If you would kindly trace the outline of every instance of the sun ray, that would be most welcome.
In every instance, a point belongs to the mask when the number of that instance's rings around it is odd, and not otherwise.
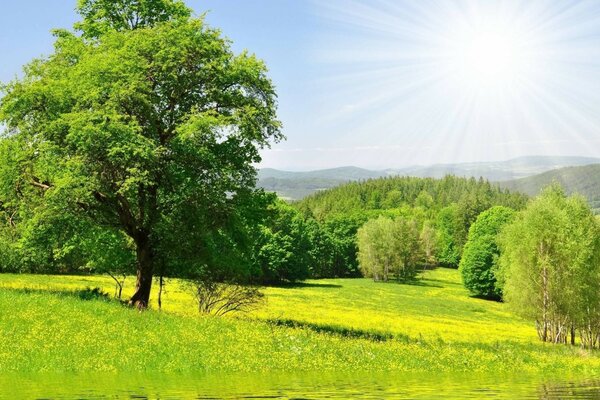
[[[316,63],[331,72],[315,85],[320,91],[317,101],[325,117],[317,118],[324,131],[342,128],[349,148],[384,148],[421,147],[423,151],[411,151],[402,164],[424,163],[429,160],[450,162],[505,158],[539,150],[539,154],[554,152],[562,154],[583,149],[600,137],[600,29],[600,5],[592,2],[464,1],[453,2],[441,1],[398,2],[389,0],[349,1],[334,0],[326,2],[314,2],[315,12],[323,24],[334,24],[335,32],[321,41],[315,52]],[[588,151],[600,156],[600,145]],[[328,139],[324,137],[323,152],[328,148]],[[557,140],[571,142],[566,145],[557,145]],[[394,152],[389,150],[386,157],[393,158]]]

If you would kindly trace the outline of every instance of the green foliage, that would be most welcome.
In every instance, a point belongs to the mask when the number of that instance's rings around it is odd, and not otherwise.
[[[478,213],[494,205],[502,205],[516,209],[524,208],[527,197],[518,193],[512,193],[492,185],[487,181],[449,176],[440,179],[407,177],[389,177],[358,182],[351,182],[333,189],[319,192],[303,200],[299,203],[309,209],[318,220],[325,220],[330,217],[339,214],[345,215],[377,209],[385,210],[399,207],[404,204],[412,207],[417,206],[437,212],[441,209],[454,203],[461,204],[460,209],[468,216],[464,219],[474,221]]]
[[[332,252],[332,263],[329,274],[321,277],[356,277],[361,275],[357,258],[358,247],[356,241],[356,235],[359,228],[363,225],[366,220],[365,215],[355,214],[356,215],[337,216],[330,218],[322,223],[322,228],[330,238],[330,244]]]
[[[441,265],[456,268],[459,264],[461,255],[460,242],[460,238],[459,236],[463,229],[459,224],[458,209],[454,203],[453,205],[445,207],[440,211],[436,222],[439,235],[438,240],[438,253],[437,258]]]
[[[78,0],[77,11],[83,17],[83,21],[76,23],[75,28],[81,32],[85,38],[97,38],[111,31],[123,31],[155,26],[159,23],[175,20],[184,20],[190,17],[192,11],[180,0]]]
[[[496,282],[497,260],[499,256],[499,251],[496,239],[502,227],[513,220],[515,214],[514,210],[506,207],[496,206],[480,214],[474,224],[470,227],[469,234],[460,263],[460,268],[464,285],[472,295],[494,299],[501,299],[502,293]]]
[[[140,290],[132,300],[143,305],[148,299],[153,272],[176,276],[184,274],[196,275],[212,269],[224,270],[223,265],[213,265],[216,253],[238,256],[250,247],[239,243],[255,214],[261,195],[254,190],[256,174],[252,164],[260,161],[259,150],[273,141],[282,138],[276,118],[276,95],[263,62],[245,52],[236,56],[218,30],[208,27],[202,19],[191,18],[189,9],[177,0],[81,0],[78,6],[84,20],[76,25],[82,36],[63,30],[56,32],[55,51],[48,57],[34,61],[26,67],[24,77],[8,84],[0,104],[0,120],[7,128],[7,137],[2,139],[2,157],[0,177],[0,203],[6,205],[8,216],[17,211],[20,241],[32,263],[55,270],[65,268],[56,264],[57,256],[71,269],[94,263],[80,245],[83,241],[95,247],[93,239],[80,239],[91,226],[96,233],[136,256]],[[47,251],[37,254],[32,250],[47,239]],[[244,268],[248,265],[231,263],[230,268]],[[51,227],[49,221],[61,221]]]
[[[359,250],[358,257],[364,276],[371,277],[376,281],[382,280],[387,282],[391,275],[395,275],[397,279],[403,281],[411,279],[416,276],[418,264],[423,261],[423,257],[420,240],[420,232],[416,221],[399,217],[392,219],[381,216],[366,223],[358,230],[357,241]]]
[[[260,229],[259,237],[256,243],[257,248],[254,252],[256,256],[256,262],[258,266],[261,279],[263,283],[275,284],[307,279],[309,275],[309,269],[312,260],[311,253],[315,249],[311,244],[311,238],[309,234],[309,227],[300,212],[285,203],[277,201],[270,208],[271,215]]]
[[[329,220],[349,216],[364,222],[382,215],[393,217],[400,216],[416,220],[422,235],[422,250],[426,251],[427,264],[440,264],[454,268],[458,267],[470,226],[481,212],[495,205],[503,205],[518,209],[524,207],[526,200],[525,196],[500,189],[483,180],[469,179],[448,176],[442,179],[399,177],[392,177],[349,183],[333,189],[321,192],[309,197],[298,203],[298,207],[314,216],[317,220],[326,224]],[[347,259],[352,260],[351,264],[356,265],[356,247],[348,245]]]
[[[563,343],[567,341],[569,333],[575,339],[571,328],[580,330],[584,346],[594,347],[598,345],[598,338],[600,331],[600,311],[598,307],[600,288],[600,237],[599,226],[584,199],[576,196],[567,198],[559,185],[549,187],[522,212],[514,222],[506,227],[500,238],[502,253],[500,262],[504,285],[504,297],[516,312],[525,317],[535,319],[540,340]]]
[[[428,220],[423,223],[423,226],[420,235],[421,244],[425,259],[425,263],[432,265],[436,264],[437,260],[436,256],[439,243],[438,235],[433,223]]]

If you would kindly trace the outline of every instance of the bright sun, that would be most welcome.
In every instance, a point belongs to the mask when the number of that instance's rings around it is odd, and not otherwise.
[[[449,39],[448,58],[450,71],[458,81],[482,89],[489,89],[493,87],[502,87],[510,84],[523,77],[527,72],[530,55],[525,44],[525,36],[513,26],[495,23],[489,23],[481,26],[467,26],[455,31]]]

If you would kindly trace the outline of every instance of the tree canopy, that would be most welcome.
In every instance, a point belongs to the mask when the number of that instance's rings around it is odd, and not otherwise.
[[[254,164],[260,160],[259,149],[282,138],[276,114],[276,94],[263,62],[246,52],[236,55],[218,30],[208,27],[202,18],[191,18],[191,12],[179,0],[81,0],[77,6],[84,20],[75,25],[81,35],[64,30],[56,31],[55,50],[49,57],[35,60],[26,66],[24,77],[6,85],[0,105],[0,119],[7,127],[2,146],[2,203],[14,217],[15,223],[37,220],[43,223],[67,215],[76,224],[90,224],[121,239],[121,248],[130,248],[135,255],[137,267],[137,290],[130,302],[147,307],[153,275],[158,268],[176,274],[180,264],[170,254],[185,254],[191,268],[210,268],[209,250],[219,242],[221,253],[236,253],[245,222],[254,218],[256,207],[247,206],[256,201]],[[91,240],[98,242],[103,235],[96,235]]]
[[[155,26],[162,22],[177,20],[187,20],[191,15],[191,10],[180,0],[78,0],[77,10],[83,19],[75,24],[75,28],[86,38],[97,38],[110,31],[122,31]]]

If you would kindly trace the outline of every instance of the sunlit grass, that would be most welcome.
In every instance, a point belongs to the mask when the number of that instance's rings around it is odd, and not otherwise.
[[[102,287],[106,292],[114,289],[112,279],[105,277],[0,275],[0,367],[0,371],[305,371],[332,370],[471,371],[542,372],[568,370],[592,373],[600,368],[600,356],[571,347],[546,345],[537,342],[531,324],[514,317],[503,304],[470,298],[460,284],[458,271],[440,269],[426,272],[418,285],[410,285],[375,283],[366,279],[309,281],[302,285],[285,288],[265,288],[267,301],[254,313],[232,318],[202,317],[196,312],[191,289],[178,280],[169,281],[163,301],[163,312],[152,311],[141,313],[108,300],[82,300],[78,297],[60,293],[90,287]],[[132,279],[125,295],[131,293]]]
[[[504,304],[471,298],[461,284],[459,275],[456,270],[438,269],[424,272],[423,279],[413,285],[390,283],[377,283],[367,280],[326,280],[307,282],[312,287],[284,288],[270,288],[266,290],[268,303],[255,314],[260,318],[281,318],[312,322],[335,324],[361,329],[368,329],[406,335],[415,339],[473,342],[491,342],[501,340],[512,340],[524,342],[536,341],[535,332],[528,322],[518,319],[509,312]]]
[[[308,281],[301,284],[282,288],[272,287],[265,288],[266,300],[250,317],[264,320],[283,319],[322,324],[333,324],[351,328],[405,335],[415,339],[478,342],[489,342],[501,340],[536,341],[535,332],[529,322],[519,319],[510,313],[504,304],[469,297],[456,270],[440,268],[422,273],[422,279],[414,284],[376,283],[366,279],[335,279]],[[0,275],[0,287],[27,288],[47,290],[74,290],[89,287],[99,287],[110,294],[114,293],[114,283],[110,277],[95,276]],[[192,287],[180,280],[168,280],[163,297],[163,311],[197,315]],[[133,293],[134,278],[129,277],[123,295],[124,300]],[[151,305],[156,308],[158,289],[155,285]]]

